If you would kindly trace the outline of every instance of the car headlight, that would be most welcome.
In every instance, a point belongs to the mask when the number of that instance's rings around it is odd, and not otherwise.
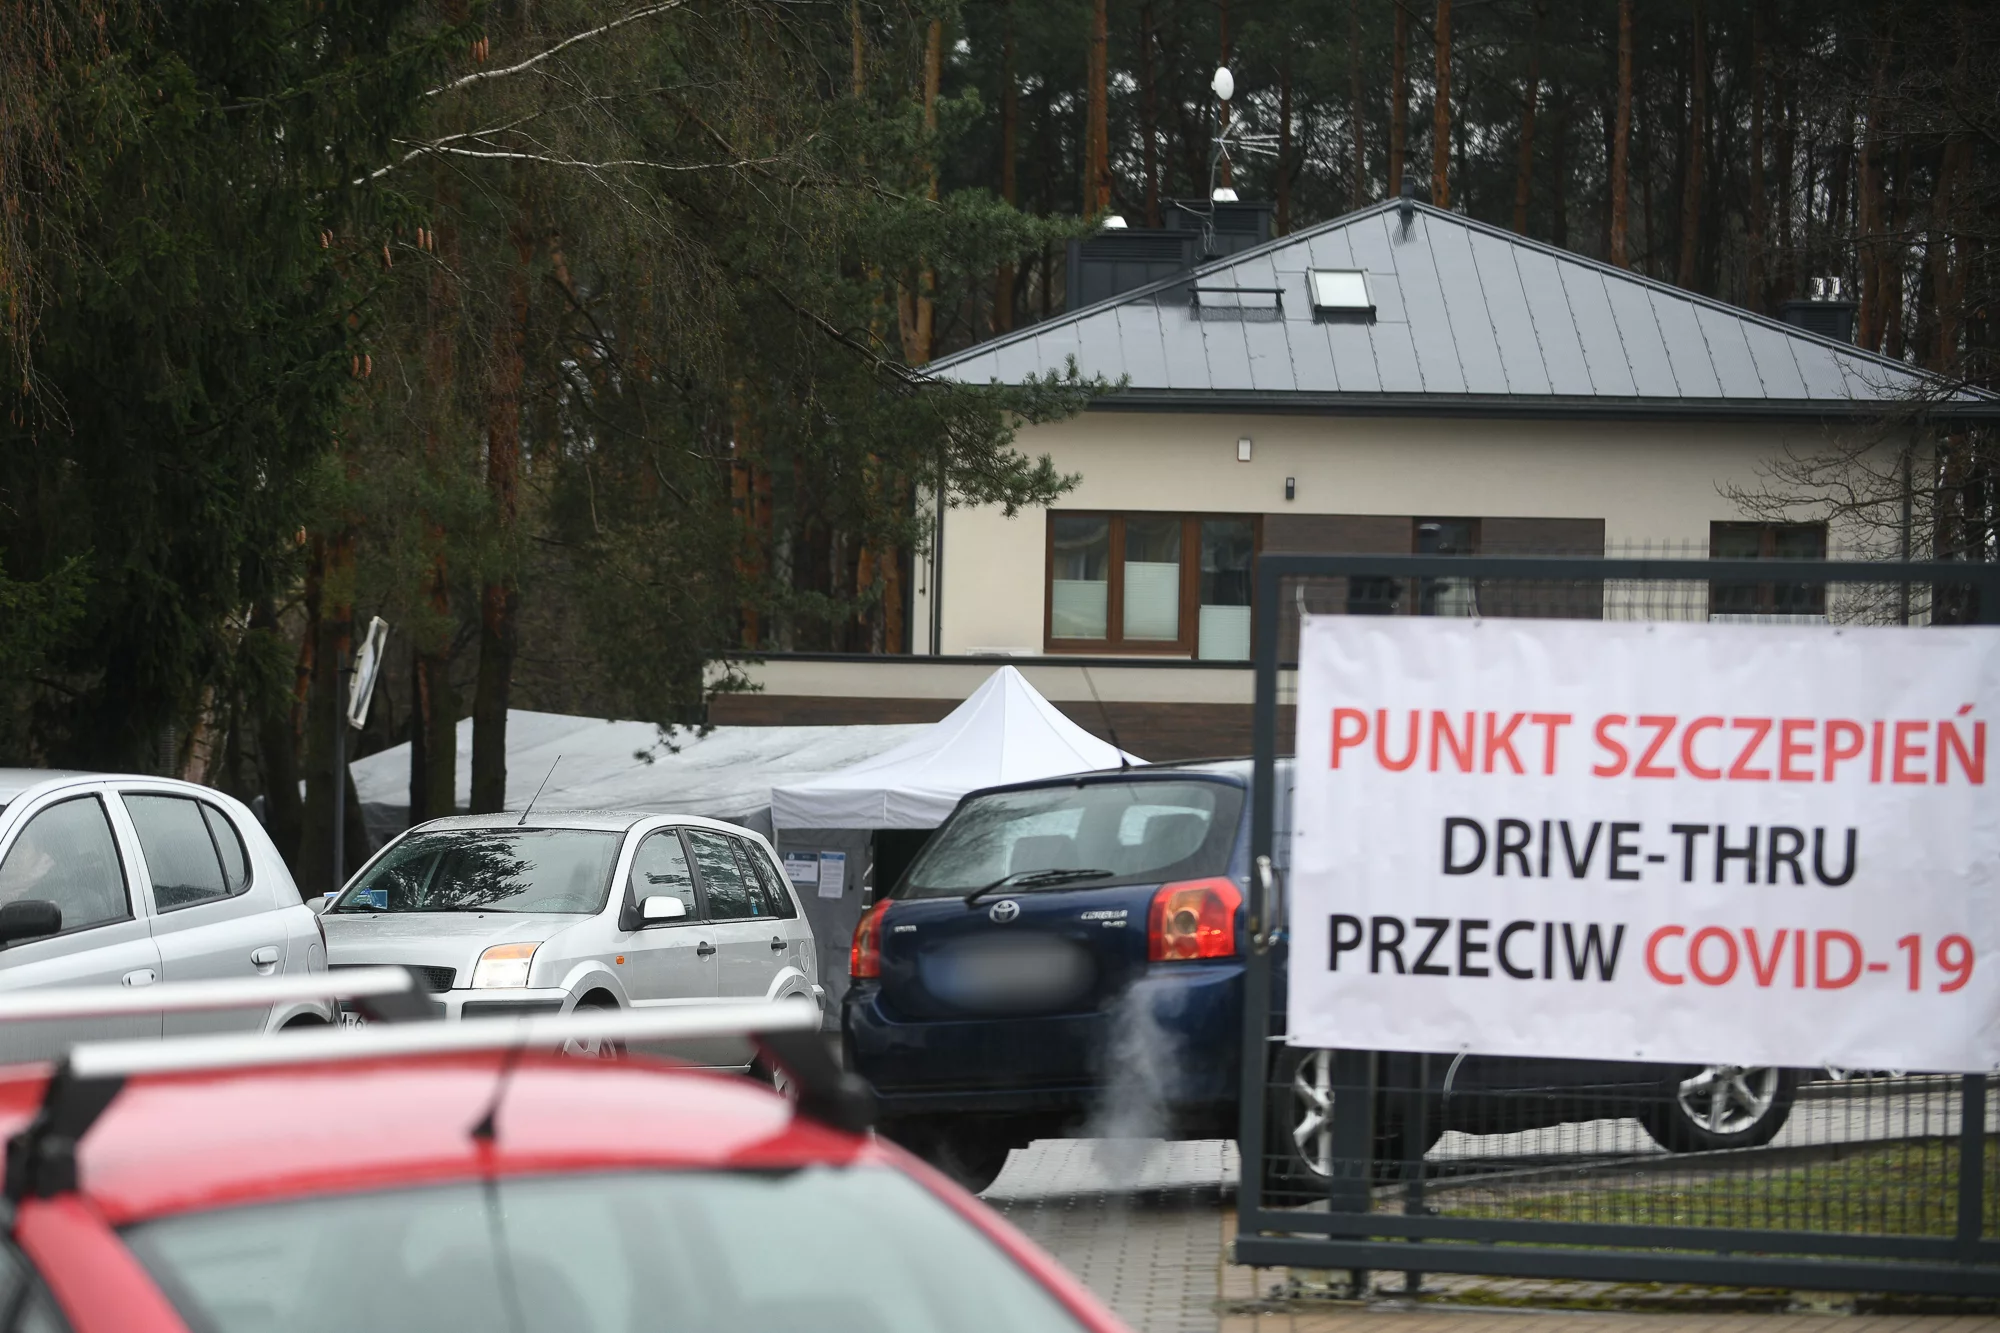
[[[513,943],[493,946],[482,952],[472,974],[471,987],[476,989],[523,988],[527,987],[532,959],[539,943]]]

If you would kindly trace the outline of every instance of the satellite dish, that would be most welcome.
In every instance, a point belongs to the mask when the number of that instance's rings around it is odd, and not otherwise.
[[[1225,103],[1231,100],[1235,89],[1233,76],[1227,66],[1216,69],[1211,86],[1217,98]]]

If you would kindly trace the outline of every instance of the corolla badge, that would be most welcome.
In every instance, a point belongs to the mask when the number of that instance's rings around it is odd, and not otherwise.
[[[995,903],[989,910],[988,916],[995,924],[1005,924],[1013,921],[1019,916],[1021,908],[1016,900],[1006,899]]]

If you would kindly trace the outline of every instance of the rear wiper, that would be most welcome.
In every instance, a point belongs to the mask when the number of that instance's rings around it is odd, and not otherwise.
[[[1115,872],[1109,870],[1092,868],[1072,868],[1068,869],[1047,869],[1015,872],[974,890],[963,899],[966,906],[971,907],[987,894],[1003,888],[1016,887],[1028,888],[1053,886],[1076,881],[1106,877]]]

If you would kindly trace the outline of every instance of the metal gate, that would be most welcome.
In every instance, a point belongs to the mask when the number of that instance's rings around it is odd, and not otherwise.
[[[1535,1061],[1481,1060],[1475,1081],[1451,1058],[1376,1051],[1295,1051],[1284,1046],[1285,878],[1289,824],[1287,673],[1295,666],[1298,613],[1437,614],[1642,620],[1804,619],[1877,624],[2000,623],[2000,564],[1526,556],[1268,555],[1257,562],[1252,857],[1274,857],[1276,875],[1253,877],[1240,1136],[1243,1163],[1235,1261],[1258,1266],[1536,1277],[1970,1295],[2000,1295],[2000,1108],[1992,1078],[1890,1070],[1781,1070],[1664,1066],[1595,1079]]]

